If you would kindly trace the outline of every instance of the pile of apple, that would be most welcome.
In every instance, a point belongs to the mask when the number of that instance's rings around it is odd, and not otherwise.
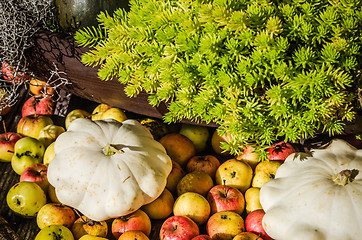
[[[141,121],[165,148],[173,163],[172,169],[167,179],[167,185],[163,192],[157,199],[128,215],[99,222],[89,219],[76,210],[59,202],[54,189],[47,180],[47,166],[54,157],[54,142],[59,135],[64,132],[72,121],[78,118],[89,118],[96,120],[111,118],[121,122],[128,118],[121,109],[100,103],[91,113],[81,109],[76,109],[68,113],[64,121],[64,128],[53,123],[52,118],[54,103],[51,91],[48,98],[37,98],[37,94],[44,94],[44,90],[53,88],[45,88],[41,82],[30,88],[32,95],[23,105],[22,116],[17,126],[17,132],[6,132],[0,135],[0,161],[10,162],[13,169],[19,176],[19,181],[7,193],[7,203],[10,209],[22,216],[36,219],[39,230],[35,240],[58,239],[71,239],[92,240],[111,238],[122,240],[146,240],[150,238],[153,220],[162,222],[159,234],[160,240],[169,240],[173,239],[186,240],[216,239],[220,240],[271,239],[264,231],[261,223],[264,213],[259,201],[259,191],[263,184],[273,178],[278,168],[289,154],[296,151],[291,144],[282,142],[269,147],[269,161],[260,162],[252,147],[247,148],[240,156],[233,156],[221,150],[220,144],[227,139],[219,135],[217,131],[209,127],[184,123],[171,131],[159,120],[149,119]]]

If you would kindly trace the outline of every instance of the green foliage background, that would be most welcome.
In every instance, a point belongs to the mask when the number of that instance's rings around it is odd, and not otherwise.
[[[76,40],[80,45],[94,47],[81,58],[86,65],[101,66],[98,74],[101,79],[108,80],[116,77],[121,83],[126,85],[126,94],[131,97],[143,91],[148,92],[150,104],[156,106],[162,102],[167,102],[169,111],[163,119],[167,122],[175,122],[185,118],[196,121],[214,122],[220,125],[220,134],[230,133],[233,141],[223,147],[235,153],[240,152],[246,145],[255,144],[262,158],[266,157],[264,149],[277,140],[293,141],[313,135],[318,131],[326,132],[332,135],[343,132],[345,121],[354,121],[357,107],[357,98],[358,80],[361,68],[361,43],[362,15],[360,0],[313,0],[309,1],[299,0],[270,1],[266,0],[249,1],[244,0],[130,0],[130,11],[119,9],[111,16],[104,12],[98,16],[99,27],[80,29],[75,36]]]

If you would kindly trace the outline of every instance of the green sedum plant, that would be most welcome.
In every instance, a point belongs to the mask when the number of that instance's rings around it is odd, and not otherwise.
[[[239,153],[248,145],[252,144],[256,145],[262,159],[266,158],[265,148],[277,140],[293,141],[313,135],[317,132],[324,132],[332,135],[342,133],[346,121],[354,121],[358,106],[357,101],[358,78],[361,68],[362,18],[361,1],[357,0],[294,0],[276,1],[260,0],[254,1],[237,0],[130,0],[130,11],[119,9],[111,16],[105,12],[98,15],[99,27],[79,29],[74,38],[82,46],[92,46],[90,50],[82,56],[82,62],[87,65],[100,67],[98,74],[100,79],[107,80],[117,78],[121,84],[125,84],[125,93],[132,98],[142,91],[148,92],[150,104],[156,106],[163,102],[167,104],[169,112],[164,115],[165,122],[176,122],[185,118],[195,121],[213,122],[221,125],[218,129],[222,135],[227,133],[232,136],[232,141],[222,147],[234,153]]]

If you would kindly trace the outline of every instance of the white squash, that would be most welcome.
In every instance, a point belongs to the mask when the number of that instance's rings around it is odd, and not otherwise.
[[[325,149],[312,150],[312,156],[305,153],[295,153],[289,156],[276,172],[275,178],[262,186],[260,193],[260,201],[263,208],[266,213],[263,219],[263,227],[269,236],[279,240],[294,239],[303,240],[359,240],[362,236],[362,172],[362,150],[356,149],[343,140],[336,139]]]
[[[51,185],[55,187],[56,194],[60,202],[76,209],[92,220],[99,221],[128,214],[157,198],[165,188],[167,179],[172,167],[172,162],[162,145],[154,139],[149,131],[135,120],[126,120],[121,123],[113,120],[103,120],[93,121],[84,118],[80,118],[73,121],[67,130],[56,139],[54,147],[55,157],[49,164],[48,171],[48,179]]]

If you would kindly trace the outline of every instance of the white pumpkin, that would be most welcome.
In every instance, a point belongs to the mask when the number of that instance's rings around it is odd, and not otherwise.
[[[56,139],[54,147],[55,157],[48,165],[48,179],[51,185],[55,187],[56,194],[60,202],[76,209],[92,220],[99,221],[128,214],[157,198],[165,188],[167,179],[172,167],[172,162],[162,145],[154,139],[149,131],[135,120],[126,120],[121,123],[113,120],[103,120],[93,121],[84,118],[80,118],[73,121],[67,130]]]
[[[275,178],[262,186],[260,193],[260,201],[265,213],[263,220],[263,227],[270,237],[280,240],[302,239],[309,240],[359,240],[362,236],[362,173],[358,172],[362,170],[362,150],[356,149],[343,140],[336,139],[325,149],[313,150],[311,155],[304,153],[295,153],[289,156],[276,172]]]

